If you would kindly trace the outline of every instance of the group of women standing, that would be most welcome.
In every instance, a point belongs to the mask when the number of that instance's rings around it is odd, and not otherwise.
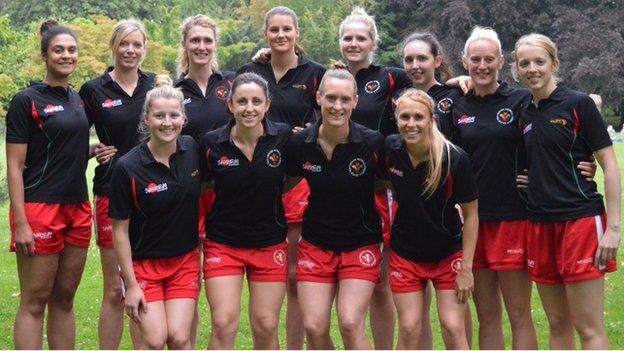
[[[305,336],[308,348],[333,349],[330,333],[331,311],[334,300],[345,348],[373,348],[364,328],[369,308],[375,348],[393,349],[396,307],[399,330],[397,349],[433,347],[429,313],[431,285],[435,288],[443,340],[447,348],[470,348],[473,323],[467,303],[474,290],[481,348],[504,348],[501,299],[510,317],[514,349],[538,347],[530,309],[532,281],[536,282],[550,326],[550,348],[574,348],[574,330],[579,332],[583,348],[608,348],[603,318],[605,272],[613,271],[619,242],[620,178],[613,149],[598,110],[588,96],[557,85],[558,58],[555,43],[540,34],[525,35],[515,45],[513,69],[528,90],[513,88],[497,78],[505,60],[495,31],[476,27],[467,41],[461,60],[470,76],[455,80],[437,39],[429,33],[413,33],[403,44],[404,70],[373,64],[378,38],[375,20],[358,7],[340,24],[339,43],[345,63],[329,71],[307,58],[297,42],[300,33],[296,13],[285,7],[275,7],[266,14],[264,32],[270,54],[233,72],[219,71],[216,59],[217,24],[200,14],[183,21],[177,81],[139,70],[146,53],[146,34],[139,22],[118,22],[109,41],[113,66],[75,92],[69,86],[69,77],[77,65],[78,41],[72,30],[47,21],[42,27],[41,53],[47,68],[46,77],[18,94],[11,103],[7,119],[7,152],[11,215],[11,249],[16,251],[21,294],[14,330],[16,348],[42,348],[43,314],[48,307],[47,339],[51,348],[75,347],[73,300],[83,269],[91,231],[91,213],[84,174],[89,156],[98,158],[94,184],[95,224],[104,277],[104,292],[99,326],[100,348],[118,348],[121,337],[124,307],[132,322],[131,331],[136,348],[195,348],[198,302],[202,274],[211,311],[212,331],[208,348],[234,348],[239,321],[243,275],[249,280],[249,309],[254,348],[279,348],[278,325],[283,298],[288,293],[287,348],[302,348]],[[593,180],[592,154],[605,172],[606,208]],[[89,146],[88,129],[94,124],[100,143]],[[456,86],[467,82],[474,88],[465,94]]]

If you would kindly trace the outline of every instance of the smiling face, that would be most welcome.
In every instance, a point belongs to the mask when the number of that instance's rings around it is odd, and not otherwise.
[[[343,28],[342,35],[340,39],[340,46],[342,55],[350,66],[366,63],[366,64],[370,63],[376,45],[371,37],[369,29],[366,24],[355,22],[347,25]]]
[[[292,17],[287,15],[277,14],[268,18],[266,28],[264,32],[264,35],[272,52],[277,52],[285,53],[294,51],[296,41],[299,36],[299,32]]]
[[[488,91],[497,86],[497,74],[504,64],[504,58],[499,51],[497,44],[490,40],[486,39],[479,39],[470,44],[466,53],[462,58],[463,67],[467,70],[475,85],[475,90],[484,90]]]
[[[520,46],[515,50],[516,62],[516,69],[519,77],[524,85],[535,92],[549,90],[554,90],[555,86],[554,74],[557,70],[559,66],[559,62],[553,60],[549,54],[545,49],[538,46],[525,44]]]
[[[335,127],[342,127],[348,124],[350,118],[353,110],[357,104],[358,98],[354,93],[353,82],[349,80],[330,77],[325,82],[322,91],[317,91],[317,102],[321,108],[321,113],[324,125]]]
[[[434,119],[427,106],[422,103],[409,98],[400,101],[400,103],[396,106],[397,126],[400,134],[407,145],[423,145],[424,141],[430,136],[431,130],[434,126]]]
[[[126,69],[137,69],[141,63],[145,55],[146,50],[145,43],[145,39],[142,33],[138,30],[134,30],[124,37],[117,46],[114,51],[115,67]]]
[[[433,56],[429,44],[420,40],[415,40],[405,45],[403,55],[404,68],[411,80],[414,87],[426,91],[436,82],[435,77],[435,70],[442,64],[442,58],[439,56]]]
[[[161,144],[175,143],[179,135],[186,120],[180,100],[169,98],[154,98],[150,104],[144,120],[150,132],[150,139],[154,142]]]
[[[183,46],[188,56],[190,65],[203,66],[211,63],[213,59],[216,46],[216,38],[213,29],[205,26],[196,25],[189,30],[183,43]]]
[[[51,39],[48,48],[44,57],[43,57],[46,64],[46,68],[49,74],[55,77],[62,78],[66,78],[75,70],[78,59],[78,46],[76,40],[70,34],[58,34]]]
[[[255,83],[251,82],[238,85],[234,91],[232,97],[228,101],[228,106],[236,121],[236,126],[247,128],[254,128],[261,124],[270,106],[270,103],[262,87]]]

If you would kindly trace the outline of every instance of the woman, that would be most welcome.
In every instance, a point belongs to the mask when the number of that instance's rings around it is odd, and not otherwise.
[[[304,215],[302,239],[299,245],[297,275],[299,299],[309,349],[329,349],[334,347],[329,334],[331,310],[335,294],[339,326],[346,349],[357,348],[371,349],[371,345],[365,333],[365,317],[374,288],[379,281],[382,239],[380,221],[374,205],[374,184],[377,174],[381,172],[383,135],[350,121],[351,113],[358,100],[356,83],[352,75],[347,70],[328,70],[321,81],[316,99],[321,107],[322,119],[303,131],[292,135],[286,158],[289,175],[295,177],[305,177],[310,187],[309,205]]]
[[[171,81],[164,78],[146,96],[140,127],[147,139],[120,158],[113,172],[112,187],[117,190],[111,195],[109,215],[112,219],[114,244],[120,266],[125,288],[125,306],[127,314],[140,328],[142,345],[134,345],[138,348],[162,349],[166,344],[169,349],[191,349],[191,326],[199,292],[198,207],[200,186],[199,179],[199,160],[197,143],[189,136],[179,136],[185,121],[182,92],[171,87]]]
[[[548,37],[538,34],[530,34],[520,38],[515,44],[514,67],[523,84],[531,90],[531,100],[520,113],[520,123],[526,146],[529,170],[528,205],[529,229],[527,245],[528,273],[537,286],[550,326],[550,349],[571,349],[575,347],[574,329],[579,333],[582,349],[608,349],[609,342],[604,323],[604,273],[616,270],[616,259],[620,238],[620,175],[612,144],[599,111],[589,96],[557,85],[556,74],[560,65],[556,46]],[[585,179],[574,167],[574,162],[588,158],[593,154],[604,171],[604,186],[606,197],[606,212],[595,182]]]
[[[453,69],[447,62],[441,46],[435,36],[430,33],[420,33],[414,32],[406,37],[403,43],[402,52],[404,68],[414,88],[424,91],[433,98],[435,104],[434,113],[437,128],[449,141],[452,137],[452,128],[451,115],[453,102],[464,94],[456,86],[471,80],[467,77],[453,78]],[[424,292],[424,304],[422,322],[423,329],[421,331],[419,349],[430,349],[434,346],[429,313],[431,301],[431,289],[429,284]],[[473,330],[472,317],[469,306],[467,305],[465,320],[468,345],[472,345],[472,336]]]
[[[536,349],[537,342],[530,309],[531,295],[531,283],[526,272],[526,236],[528,227],[524,200],[515,185],[515,178],[524,167],[521,136],[517,133],[518,125],[517,115],[521,106],[527,99],[527,91],[510,87],[506,83],[497,81],[498,72],[505,64],[497,34],[492,29],[475,27],[465,46],[462,62],[472,78],[474,86],[474,92],[455,100],[452,111],[453,140],[468,153],[472,161],[474,174],[479,190],[479,234],[474,259],[475,289],[474,296],[479,322],[479,344],[482,349],[488,348],[503,349],[501,292],[508,313],[512,331],[513,349]]]
[[[70,349],[75,348],[75,325],[73,299],[81,278],[91,235],[91,209],[88,199],[85,171],[90,153],[89,142],[89,124],[79,95],[69,87],[70,75],[75,71],[78,58],[77,36],[71,29],[59,25],[52,19],[41,24],[41,55],[46,66],[46,74],[43,81],[33,83],[13,98],[6,119],[7,175],[10,205],[11,251],[16,252],[20,291],[20,301],[14,326],[15,349],[41,349],[44,313],[47,305],[47,326],[49,348]]]
[[[374,18],[366,13],[362,8],[356,7],[342,22],[339,29],[339,42],[342,55],[346,62],[346,67],[355,78],[357,84],[359,101],[351,117],[353,121],[373,130],[379,131],[386,136],[396,132],[392,101],[403,90],[410,87],[411,83],[404,70],[392,67],[383,67],[373,63],[375,51],[379,43],[377,28]],[[370,321],[376,349],[392,349],[394,340],[394,314],[391,295],[388,284],[387,265],[390,252],[386,250],[383,259],[381,283],[376,286],[370,308]],[[385,188],[375,193],[375,203],[382,220],[382,225],[385,245],[389,244],[391,221],[396,208],[393,204],[392,196]]]
[[[93,183],[96,234],[103,274],[103,295],[98,327],[99,345],[101,349],[118,349],[123,330],[123,307],[117,259],[113,246],[112,223],[108,215],[109,201],[112,192],[111,181],[112,170],[118,159],[139,143],[136,131],[147,92],[153,87],[154,74],[139,70],[146,53],[146,38],[145,31],[141,23],[129,20],[118,22],[115,26],[109,42],[113,66],[107,68],[103,75],[84,84],[79,92],[84,103],[87,116],[95,128],[100,143],[94,152],[99,164],[96,168]]]
[[[254,73],[243,73],[234,79],[227,105],[234,117],[227,125],[206,134],[201,140],[201,153],[204,157],[203,173],[213,182],[216,196],[213,211],[206,219],[206,238],[203,243],[204,261],[204,274],[207,298],[211,308],[212,332],[209,345],[210,349],[234,349],[236,335],[240,319],[240,310],[243,276],[246,271],[249,282],[249,310],[254,349],[279,349],[278,332],[279,314],[285,293],[288,270],[287,262],[286,223],[281,199],[284,176],[283,156],[291,131],[290,125],[269,121],[264,117],[270,106],[268,82]]]
[[[477,192],[469,158],[463,151],[449,142],[437,128],[433,101],[423,90],[409,89],[396,100],[396,111],[399,134],[390,136],[385,141],[386,165],[399,205],[391,234],[390,282],[399,317],[399,334],[398,349],[415,349],[419,347],[423,320],[424,292],[430,279],[437,290],[437,302],[443,338],[447,349],[469,349],[464,320],[468,300],[473,289],[472,263],[478,231]],[[463,228],[455,203],[461,207],[464,219]]]
[[[228,123],[231,117],[227,108],[227,100],[234,76],[234,72],[218,70],[216,53],[217,35],[217,25],[210,17],[199,14],[185,19],[181,26],[181,35],[182,39],[177,68],[179,79],[173,84],[182,90],[185,97],[185,107],[188,123],[183,129],[183,134],[190,135],[198,142],[204,134],[220,127]],[[200,209],[199,228],[201,237],[205,236],[205,214],[210,212],[215,196],[212,189],[205,189],[202,193],[200,201]]]
[[[270,60],[263,63],[251,63],[241,67],[237,73],[254,72],[267,80],[272,98],[271,105],[267,116],[270,120],[288,124],[295,131],[299,131],[317,120],[315,111],[319,109],[315,99],[318,87],[325,70],[321,65],[306,58],[303,49],[296,43],[299,36],[298,16],[291,9],[280,5],[266,12],[263,33],[271,52]],[[301,349],[303,345],[303,332],[301,316],[298,306],[295,273],[298,242],[301,236],[301,225],[304,211],[308,204],[309,187],[303,180],[294,188],[284,195],[283,201],[288,225],[289,261],[289,280],[287,314],[286,324],[288,349]]]

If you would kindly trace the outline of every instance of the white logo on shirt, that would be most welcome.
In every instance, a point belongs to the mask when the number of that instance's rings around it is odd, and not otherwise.
[[[463,115],[458,119],[457,124],[467,124],[474,123],[475,121],[475,116],[471,116]]]
[[[527,134],[530,130],[531,132],[532,127],[532,123],[530,123],[526,125],[523,129],[523,134]]]
[[[44,112],[45,114],[49,114],[59,112],[64,111],[64,109],[62,105],[58,105],[56,106],[49,104],[45,106]]]
[[[389,172],[396,175],[396,176],[403,177],[403,171],[402,171],[398,169],[393,166],[389,170]]]
[[[122,100],[118,99],[114,100],[110,99],[106,99],[101,105],[104,108],[110,108],[120,106],[122,105]]]
[[[237,166],[240,164],[239,159],[231,159],[228,157],[224,155],[217,161],[217,165],[226,167]]]
[[[308,161],[307,161],[302,165],[302,169],[306,171],[314,173],[318,173],[322,172],[322,168],[321,165],[315,165]]]
[[[183,100],[183,104],[185,105],[191,103],[192,99],[191,101],[191,98],[187,98]]]
[[[168,190],[168,186],[167,183],[158,184],[152,183],[150,183],[144,190],[146,194],[152,194]]]

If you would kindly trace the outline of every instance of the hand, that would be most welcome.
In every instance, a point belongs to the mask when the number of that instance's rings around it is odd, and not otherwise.
[[[464,95],[468,94],[469,92],[473,90],[474,87],[474,83],[471,77],[467,76],[461,76],[457,77],[459,80],[458,84]]]
[[[605,266],[607,262],[617,256],[617,251],[619,247],[620,239],[620,234],[619,229],[617,230],[608,227],[600,241],[598,248],[596,252],[594,261],[594,265],[599,268]]]
[[[127,315],[134,321],[137,323],[141,323],[141,313],[147,313],[147,303],[145,299],[143,291],[141,289],[138,285],[135,285],[130,287],[126,290],[124,302]]]
[[[524,168],[523,173],[525,174],[521,174],[517,175],[516,182],[518,188],[524,190],[526,190],[528,187],[529,183],[528,170]]]
[[[16,225],[14,229],[15,241],[15,251],[24,255],[31,256],[35,255],[35,243],[33,233],[30,224],[26,223],[21,225]]]
[[[110,161],[115,155],[117,151],[117,149],[113,146],[107,146],[101,143],[96,146],[96,147],[94,151],[96,160],[100,164],[104,164]]]
[[[474,281],[473,274],[471,269],[465,268],[464,269],[463,264],[457,275],[455,284],[455,288],[457,296],[458,302],[463,304],[467,302],[471,295],[474,289]]]
[[[460,205],[459,204],[455,204],[455,208],[457,209],[460,219],[462,226],[464,223],[464,221],[463,212]]]
[[[591,155],[590,159],[587,161],[580,161],[576,168],[580,170],[581,175],[585,176],[587,181],[592,181],[595,175],[597,168],[596,160],[595,159],[593,155]]]
[[[309,122],[305,124],[305,127],[301,127],[297,126],[293,127],[292,131],[294,132],[292,133],[297,133],[303,130],[311,125],[311,123]]]
[[[268,48],[260,48],[252,58],[252,62],[257,63],[264,63],[269,60],[271,54],[271,50]]]

